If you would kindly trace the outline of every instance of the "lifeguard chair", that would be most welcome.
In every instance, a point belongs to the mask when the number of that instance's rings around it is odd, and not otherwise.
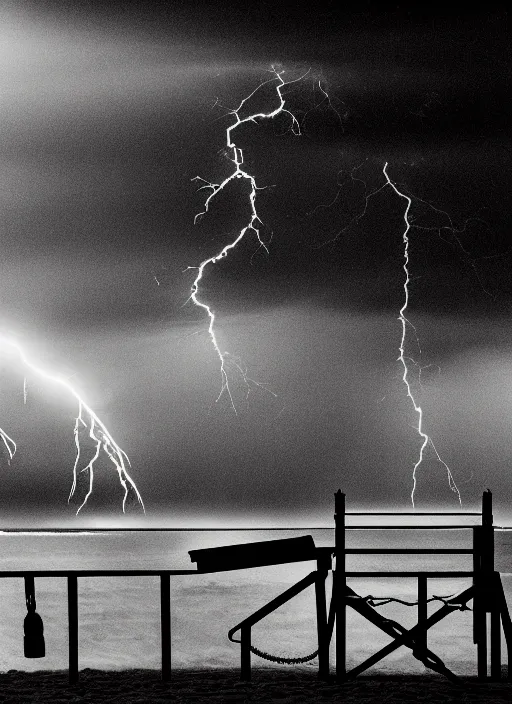
[[[339,490],[335,495],[335,544],[333,548],[316,547],[311,536],[193,551],[189,553],[201,573],[315,559],[317,563],[317,569],[231,629],[228,634],[229,640],[241,644],[241,678],[249,681],[251,676],[251,653],[281,663],[303,663],[318,657],[319,678],[329,679],[329,650],[334,629],[336,634],[336,679],[339,683],[355,677],[404,644],[426,666],[456,682],[461,681],[428,646],[428,629],[455,611],[469,609],[468,602],[473,601],[473,640],[477,648],[477,667],[479,680],[488,679],[488,655],[487,632],[490,627],[490,680],[501,680],[501,633],[503,629],[507,648],[508,678],[512,682],[512,626],[500,574],[494,568],[494,532],[491,491],[483,492],[481,512],[390,512],[370,513],[345,511],[345,495]],[[279,658],[260,651],[251,644],[251,627],[312,584],[315,584],[318,649],[310,655],[300,658]],[[376,530],[463,529],[472,530],[472,548],[346,548],[346,530]],[[401,601],[397,599],[379,599],[361,596],[348,586],[347,581],[351,577],[380,578],[417,578],[417,624],[409,630],[377,612],[378,602]],[[472,556],[472,569],[467,571],[378,571],[366,572],[345,570],[347,554],[467,554]],[[351,607],[393,639],[391,643],[349,671],[346,667],[347,642],[346,621],[346,606]],[[482,522],[477,525],[457,524],[434,525],[346,525],[346,515],[357,516],[480,516]],[[428,578],[471,578],[472,584],[457,594],[447,598],[435,597],[428,599]],[[325,581],[330,569],[333,573],[333,588],[329,612],[326,605]],[[434,599],[443,603],[429,618],[426,604]],[[240,630],[239,642],[232,636]],[[336,559],[335,569],[332,563],[333,555]]]

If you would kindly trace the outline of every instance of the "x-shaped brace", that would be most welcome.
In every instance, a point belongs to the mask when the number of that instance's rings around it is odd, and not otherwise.
[[[352,589],[346,586],[346,603],[352,608],[395,640],[386,646],[347,673],[347,678],[353,678],[388,655],[402,645],[408,647],[413,651],[413,655],[428,667],[445,676],[453,682],[459,684],[461,683],[460,679],[444,665],[441,659],[426,647],[421,638],[430,628],[454,611],[459,610],[466,605],[469,600],[473,598],[475,588],[471,586],[460,593],[445,601],[443,606],[423,623],[418,623],[412,628],[408,630],[396,622],[386,618],[380,614]]]

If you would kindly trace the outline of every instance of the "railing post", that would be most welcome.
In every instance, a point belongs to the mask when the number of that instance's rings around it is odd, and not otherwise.
[[[345,494],[338,490],[335,494],[335,543],[336,569],[333,575],[333,595],[335,612],[336,654],[336,680],[339,684],[345,680],[346,672],[346,586],[345,521]]]
[[[486,581],[485,588],[491,587],[490,580],[494,571],[494,535],[492,505],[492,494],[489,489],[483,492],[482,503],[482,526],[483,532],[482,559],[482,569],[485,574]]]
[[[78,662],[78,604],[77,575],[68,575],[67,579],[68,597],[68,637],[69,659],[69,680],[71,684],[77,683],[79,679]]]
[[[487,627],[483,593],[482,554],[482,526],[473,526],[473,567],[474,575],[473,582],[474,586],[473,613],[473,640],[477,647],[477,675],[479,680],[485,680],[487,677],[487,636],[486,631]]]
[[[418,576],[418,618],[419,632],[416,641],[420,652],[426,652],[427,648],[427,633],[426,624],[428,616],[428,605],[427,601],[428,597],[427,584],[427,574],[422,574]]]
[[[329,679],[329,636],[327,626],[326,599],[325,584],[328,572],[323,563],[324,561],[319,559],[317,562],[317,569],[315,583],[316,611],[317,619],[318,651],[318,675],[320,679],[325,680]]]
[[[490,672],[492,680],[501,680],[501,612],[496,585],[496,574],[494,570],[494,552],[495,546],[493,521],[492,494],[491,490],[486,490],[482,497],[482,531],[483,535],[482,570],[485,603],[483,607],[486,613],[490,613]]]
[[[171,621],[170,598],[170,575],[162,573],[160,576],[160,589],[161,623],[161,650],[162,672],[162,681],[169,681],[171,678]]]
[[[251,679],[251,626],[243,626],[241,629],[241,681],[250,681]]]

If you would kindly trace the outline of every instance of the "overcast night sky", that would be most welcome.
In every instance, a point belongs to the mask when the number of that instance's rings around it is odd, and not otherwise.
[[[417,331],[407,330],[413,387],[424,410],[424,427],[453,474],[466,508],[474,507],[485,487],[494,491],[497,517],[512,523],[512,345],[510,251],[509,32],[503,10],[462,16],[374,12],[368,4],[340,15],[326,2],[308,15],[263,3],[251,11],[191,3],[25,3],[3,3],[0,13],[0,186],[2,253],[0,265],[0,326],[45,368],[68,377],[99,415],[132,461],[131,474],[145,502],[148,518],[130,514],[128,521],[153,525],[241,522],[330,523],[334,490],[345,490],[350,507],[410,507],[412,469],[421,445],[414,410],[401,380],[399,311],[404,301],[404,201],[388,186],[366,201],[366,196],[385,184],[384,162],[396,187],[411,197],[409,319]],[[74,399],[27,373],[27,403],[23,404],[23,369],[11,353],[1,359],[0,425],[19,445],[14,459],[1,455],[0,524],[122,521],[122,493],[112,463],[98,461],[93,496],[78,520],[68,503],[74,457]],[[195,225],[207,195],[194,176],[219,184],[234,168],[225,149],[231,109],[269,77],[272,64],[289,80],[308,75],[284,90],[286,106],[300,122],[301,136],[292,134],[289,114],[245,125],[232,135],[259,187],[256,204],[268,255],[250,232],[235,252],[205,272],[200,294],[216,310],[221,347],[244,361],[250,377],[266,384],[277,396],[255,387],[245,404],[241,385],[232,385],[239,415],[233,413],[225,393],[216,404],[221,382],[218,359],[208,338],[206,316],[188,300],[196,266],[233,240],[250,217],[247,183],[233,182]],[[417,507],[457,507],[441,464],[429,454],[418,470]],[[275,80],[257,93],[249,107],[268,112],[277,108]]]

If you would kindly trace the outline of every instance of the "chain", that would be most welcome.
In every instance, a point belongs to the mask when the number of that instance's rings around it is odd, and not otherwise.
[[[277,656],[275,656],[260,650],[255,647],[251,645],[250,649],[252,653],[266,660],[282,664],[299,664],[307,662],[313,660],[318,654],[318,649],[311,654],[303,657],[293,658],[288,658]]]

